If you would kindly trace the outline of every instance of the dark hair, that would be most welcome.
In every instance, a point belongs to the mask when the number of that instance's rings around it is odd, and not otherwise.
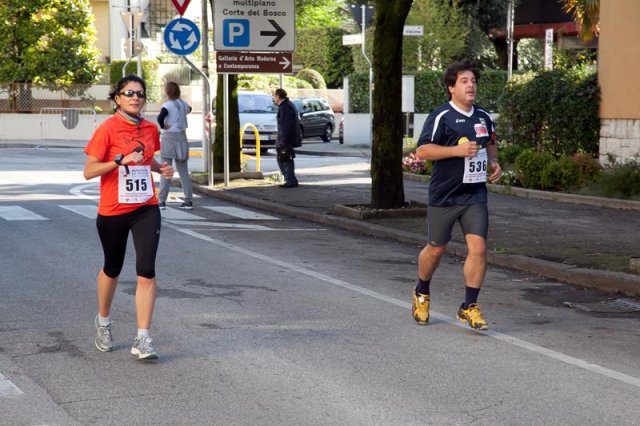
[[[165,90],[166,96],[170,99],[179,99],[181,95],[181,93],[180,86],[176,83],[172,81],[170,81],[165,84]]]
[[[453,63],[449,65],[445,71],[443,78],[443,84],[449,100],[452,98],[450,93],[449,88],[455,86],[458,76],[459,72],[469,71],[473,72],[477,83],[480,77],[480,72],[473,64],[469,59],[463,59]]]
[[[133,82],[139,83],[142,87],[144,92],[146,93],[146,85],[143,79],[136,75],[127,75],[119,80],[109,94],[109,99],[115,102],[115,96],[119,94],[122,90],[128,83]]]
[[[284,89],[280,88],[279,88],[275,90],[275,95],[282,99],[288,98],[287,97],[287,93]]]

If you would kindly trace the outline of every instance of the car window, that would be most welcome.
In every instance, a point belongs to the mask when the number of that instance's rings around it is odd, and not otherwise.
[[[239,113],[267,113],[272,114],[277,112],[277,106],[270,95],[256,94],[238,94],[238,109]]]

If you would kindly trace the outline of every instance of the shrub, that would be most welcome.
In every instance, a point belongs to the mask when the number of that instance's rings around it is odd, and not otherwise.
[[[548,162],[541,171],[540,176],[540,189],[557,190],[568,189],[576,187],[581,180],[578,165],[570,159],[563,156],[562,158]]]
[[[599,185],[604,195],[610,197],[627,199],[636,196],[640,195],[640,159],[636,157],[634,159],[608,169],[603,172],[599,181]]]
[[[581,180],[580,184],[596,181],[601,173],[602,168],[597,158],[593,157],[591,154],[581,153],[576,153],[570,158],[578,167]]]
[[[324,79],[319,72],[312,69],[303,69],[297,73],[296,77],[300,80],[306,81],[310,83],[314,89],[326,89],[327,87]]]
[[[523,147],[519,145],[512,144],[506,143],[501,143],[498,148],[499,162],[503,168],[510,165],[514,164],[517,157],[523,151]]]
[[[600,120],[598,115],[599,99],[599,91],[596,74],[585,67],[569,70],[563,69],[516,75],[508,82],[502,95],[499,100],[499,114],[498,124],[502,137],[506,137],[508,142],[550,153],[556,156],[569,155],[579,152],[594,154],[598,152]]]
[[[536,152],[531,149],[525,149],[517,156],[515,163],[515,172],[518,179],[525,188],[542,189],[541,179],[542,173],[546,165],[554,160],[553,156],[549,154]]]

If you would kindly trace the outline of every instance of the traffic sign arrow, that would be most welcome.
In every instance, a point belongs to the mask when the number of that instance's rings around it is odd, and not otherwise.
[[[278,63],[283,66],[283,69],[287,69],[289,67],[290,63],[286,56],[282,56],[282,60],[279,62]]]
[[[273,27],[276,31],[261,31],[260,34],[262,36],[276,36],[276,38],[267,46],[271,47],[274,47],[286,34],[286,32],[278,25],[276,21],[270,19],[269,22]]]

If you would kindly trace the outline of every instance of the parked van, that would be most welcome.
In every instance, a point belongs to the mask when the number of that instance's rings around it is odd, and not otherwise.
[[[278,108],[270,94],[255,92],[238,92],[238,107],[240,126],[241,130],[247,122],[255,125],[258,131],[260,139],[260,149],[261,153],[265,153],[268,149],[275,148],[277,136],[277,112]],[[242,148],[256,148],[256,140],[253,128],[250,126],[245,129],[242,139]]]

